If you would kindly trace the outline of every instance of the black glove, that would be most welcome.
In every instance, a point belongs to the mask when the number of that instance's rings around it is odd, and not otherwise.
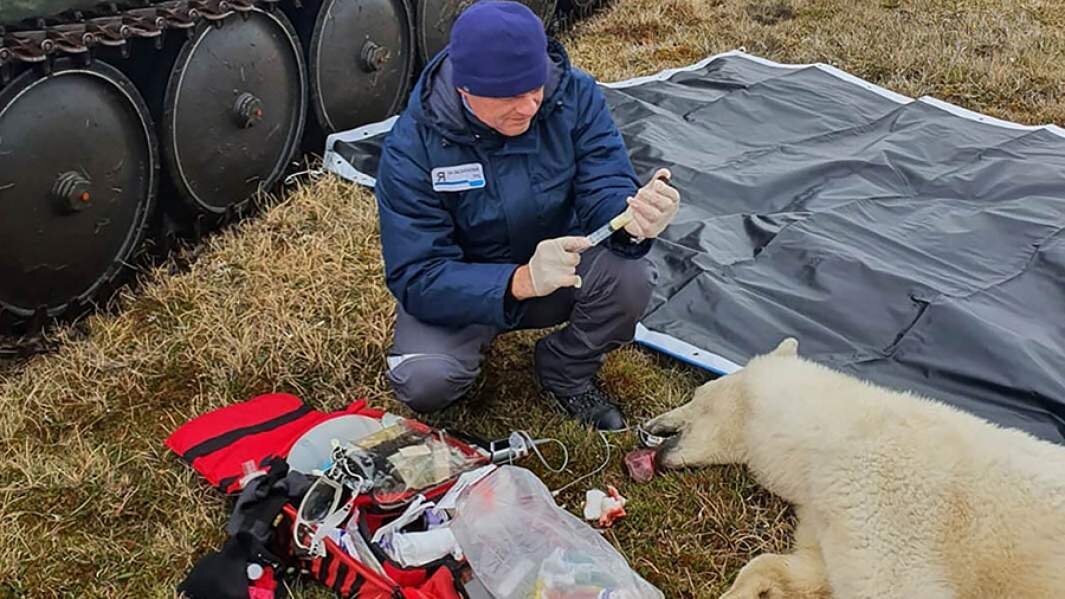
[[[267,473],[250,481],[238,498],[226,527],[228,537],[221,550],[207,554],[197,562],[177,590],[190,599],[247,599],[249,588],[247,570],[250,563],[260,564],[264,569],[280,567],[280,559],[266,548],[274,533],[273,523],[287,501],[297,501],[308,489],[311,481],[306,475],[289,471],[288,464],[281,458],[275,457],[262,465],[267,467]],[[284,588],[280,586],[274,596],[280,598]]]

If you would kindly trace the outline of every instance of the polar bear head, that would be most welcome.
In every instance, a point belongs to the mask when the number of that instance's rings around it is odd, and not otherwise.
[[[702,385],[695,391],[691,401],[646,423],[643,428],[651,434],[668,437],[659,449],[656,458],[658,465],[663,468],[693,467],[720,464],[745,463],[747,454],[743,432],[745,419],[749,409],[748,386],[745,381],[750,372],[750,363],[748,367]],[[793,338],[787,338],[765,357],[797,357],[799,343]]]

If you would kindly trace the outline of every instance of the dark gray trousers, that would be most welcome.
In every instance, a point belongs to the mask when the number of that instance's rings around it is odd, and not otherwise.
[[[548,296],[529,300],[529,308],[517,329],[540,329],[568,322],[567,326],[540,340],[535,349],[536,374],[545,388],[557,394],[568,395],[588,391],[607,353],[633,340],[636,324],[649,303],[654,277],[653,267],[647,259],[625,259],[598,245],[585,252],[577,269],[583,281],[580,289],[561,289]],[[398,398],[417,412],[426,413],[442,409],[463,396],[474,383],[480,371],[484,349],[502,330],[485,324],[451,328],[424,323],[407,314],[400,305],[397,309],[393,346],[388,357],[387,376]]]

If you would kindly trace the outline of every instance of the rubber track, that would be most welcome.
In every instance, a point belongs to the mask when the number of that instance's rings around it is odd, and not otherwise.
[[[219,22],[235,14],[250,12],[257,8],[268,11],[280,8],[281,0],[168,0],[160,3],[121,9],[112,3],[110,11],[75,11],[47,19],[37,19],[34,23],[19,27],[0,28],[0,69],[7,70],[20,63],[42,64],[47,68],[48,60],[65,56],[89,58],[89,52],[97,47],[127,49],[130,41],[137,39],[152,39],[159,47],[168,32],[184,31],[188,34],[203,22]],[[294,7],[299,7],[298,1],[290,0]]]

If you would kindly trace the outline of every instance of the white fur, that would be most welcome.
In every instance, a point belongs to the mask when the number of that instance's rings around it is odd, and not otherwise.
[[[875,386],[798,357],[796,341],[788,339],[771,354],[755,358],[744,369],[698,388],[691,402],[646,424],[654,434],[678,433],[658,455],[664,468],[731,463],[745,463],[762,486],[795,505],[799,519],[793,554],[759,556],[746,565],[725,598],[775,599],[779,597],[1010,599],[1065,597],[1065,449],[1017,430],[1001,428],[969,414],[928,399]]]

